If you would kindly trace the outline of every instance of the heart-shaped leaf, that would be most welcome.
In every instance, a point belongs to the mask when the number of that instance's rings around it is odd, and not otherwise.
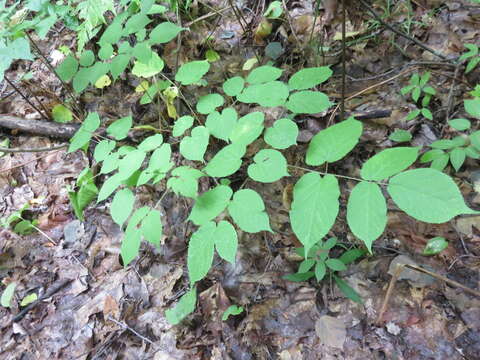
[[[275,150],[268,149],[264,149],[255,155],[254,159],[253,159],[255,163],[250,165],[248,168],[248,173],[249,177],[256,181],[267,183],[275,182],[284,176],[289,176],[287,169],[287,162],[283,155],[279,151]]]
[[[219,94],[215,93],[213,94],[209,94],[200,98],[197,103],[196,108],[199,113],[204,114],[209,114],[213,111],[218,107],[222,106],[224,102],[224,98]]]
[[[224,108],[221,114],[219,112],[215,111],[209,114],[205,125],[213,136],[219,139],[227,141],[232,133],[233,130],[237,122],[238,116],[236,110],[233,108]]]
[[[239,227],[246,232],[255,233],[263,230],[272,232],[270,227],[268,215],[265,211],[265,207],[262,199],[258,193],[250,189],[244,189],[236,192],[231,203],[228,207],[228,210],[232,218]]]
[[[265,132],[264,139],[266,143],[273,147],[277,149],[285,149],[291,146],[296,144],[296,140],[299,132],[298,127],[295,122],[287,118],[283,118],[276,121],[271,128],[267,128]]]
[[[191,132],[191,136],[184,137],[180,144],[180,152],[186,159],[190,160],[203,161],[203,157],[207,148],[209,139],[209,132],[207,128],[203,126],[198,126],[193,128]]]

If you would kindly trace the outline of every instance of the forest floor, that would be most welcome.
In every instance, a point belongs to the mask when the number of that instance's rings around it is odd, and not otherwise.
[[[263,197],[274,233],[245,234],[240,237],[236,266],[215,259],[213,268],[199,285],[197,310],[177,327],[166,322],[165,310],[172,307],[188,286],[186,275],[186,243],[193,230],[186,221],[191,203],[168,193],[158,206],[164,216],[164,236],[162,248],[142,244],[141,256],[125,269],[118,258],[122,232],[111,219],[106,203],[88,207],[83,223],[76,219],[69,202],[68,190],[81,170],[92,162],[91,155],[79,151],[69,154],[63,149],[51,152],[4,154],[0,159],[0,218],[30,203],[26,216],[38,220],[39,232],[21,236],[8,229],[0,229],[0,276],[3,286],[13,281],[18,284],[11,308],[0,307],[0,359],[280,359],[284,360],[317,359],[480,359],[480,298],[438,279],[412,270],[404,271],[394,286],[384,314],[378,319],[395,262],[408,262],[480,291],[480,216],[460,217],[441,225],[423,224],[394,209],[389,212],[387,231],[373,244],[374,255],[361,259],[339,275],[362,296],[363,304],[352,303],[329,281],[288,282],[281,277],[297,270],[299,260],[293,249],[300,244],[291,231],[288,214],[290,190],[300,171],[273,184],[250,185]],[[480,68],[468,73],[387,29],[359,5],[349,9],[347,27],[348,41],[346,69],[347,94],[346,113],[363,118],[364,130],[359,147],[340,165],[334,165],[330,171],[347,176],[358,176],[362,162],[380,150],[395,145],[388,137],[396,129],[407,129],[413,136],[411,145],[424,147],[433,141],[456,136],[445,120],[463,116],[463,100],[480,80]],[[342,13],[334,1],[326,1],[316,18],[313,1],[285,1],[289,11],[283,19],[273,21],[274,31],[266,38],[253,35],[264,11],[264,1],[236,1],[243,10],[243,27],[225,0],[194,1],[195,19],[211,13],[211,9],[227,9],[190,25],[190,31],[182,35],[182,43],[167,44],[163,58],[169,67],[205,56],[204,38],[212,36],[211,47],[221,55],[206,77],[210,85],[220,87],[225,78],[243,74],[242,66],[249,58],[270,56],[289,75],[304,67],[331,65],[335,75],[321,88],[336,103],[341,98],[341,37]],[[381,12],[385,1],[373,1],[373,6],[388,24],[395,26],[450,60],[465,52],[464,43],[480,43],[480,6],[467,0],[433,1],[391,1],[390,13]],[[156,105],[140,105],[136,79],[126,78],[104,89],[90,89],[81,96],[86,110],[98,112],[102,118],[117,118],[131,114],[137,124],[149,125],[159,121]],[[438,91],[431,101],[433,122],[421,117],[406,122],[405,117],[415,106],[401,91],[413,73],[421,73],[431,72],[430,84]],[[480,162],[469,159],[457,173],[450,166],[444,170],[454,178],[471,208],[480,209]],[[301,130],[297,142],[303,146],[284,152],[290,163],[302,165],[307,142],[330,122],[333,112],[295,119]],[[29,66],[34,78],[17,84],[22,88],[39,84],[38,97],[48,106],[61,93],[61,84],[39,60]],[[5,83],[0,84],[0,113],[27,119],[40,119],[39,115]],[[59,24],[41,46],[51,62],[59,63],[59,46],[75,47],[75,35]],[[9,137],[12,147],[33,148],[57,145],[59,141],[0,129],[1,140]],[[346,196],[342,194],[339,220],[330,234],[346,244],[356,243],[345,222]],[[435,257],[421,255],[428,239],[439,236],[449,240],[448,248]],[[155,203],[165,183],[154,190],[144,188],[137,193],[140,203]],[[244,313],[222,322],[221,313],[232,303],[245,307]],[[27,70],[23,61],[5,74],[15,82]],[[33,292],[41,299],[24,311],[19,302]],[[262,109],[270,122],[279,116],[274,109]],[[341,180],[346,195],[355,183]],[[246,157],[257,151],[249,148]]]

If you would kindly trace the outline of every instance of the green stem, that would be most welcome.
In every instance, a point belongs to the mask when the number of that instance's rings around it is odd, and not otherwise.
[[[287,165],[288,167],[308,172],[312,172],[317,173],[321,175],[331,175],[336,177],[355,181],[360,182],[366,181],[373,182],[379,185],[383,185],[385,186],[389,184],[385,183],[382,183],[384,182],[378,181],[366,180],[358,178],[348,176],[336,174],[325,172],[318,171],[293,165]]]

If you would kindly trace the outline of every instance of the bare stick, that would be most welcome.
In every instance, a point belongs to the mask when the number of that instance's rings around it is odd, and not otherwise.
[[[113,322],[119,326],[126,330],[128,330],[141,339],[146,342],[155,347],[156,347],[155,343],[153,342],[149,339],[142,335],[132,328],[124,323],[120,322],[115,319],[110,315],[107,318],[108,320]]]
[[[0,147],[0,153],[28,153],[45,152],[57,150],[64,148],[68,146],[68,144],[62,144],[60,145],[51,147],[35,148],[28,148],[24,149],[20,148],[6,148]]]
[[[386,292],[385,297],[383,302],[378,316],[376,322],[377,325],[381,325],[381,324],[383,320],[383,316],[387,309],[388,303],[390,299],[392,293],[397,280],[401,273],[405,265],[403,264],[397,264],[397,266],[393,275],[390,281]]]
[[[4,78],[9,85],[23,98],[26,102],[44,118],[47,120],[49,120],[47,114],[41,113],[43,112],[27,98],[20,90],[20,89],[15,86],[12,81],[10,81],[5,75]]]

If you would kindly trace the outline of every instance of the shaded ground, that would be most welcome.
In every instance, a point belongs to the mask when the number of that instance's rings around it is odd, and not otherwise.
[[[126,270],[119,262],[120,230],[112,221],[105,203],[87,209],[84,223],[76,220],[69,204],[67,188],[91,159],[81,151],[70,155],[61,150],[48,153],[7,154],[0,158],[0,216],[6,216],[26,203],[32,204],[26,216],[38,220],[42,233],[20,236],[7,229],[0,230],[0,271],[3,286],[15,280],[18,284],[12,309],[0,308],[1,359],[320,359],[479,359],[480,355],[480,299],[425,275],[398,281],[381,324],[375,323],[390,279],[388,268],[397,256],[408,256],[413,262],[474,289],[480,289],[480,217],[460,217],[445,225],[421,224],[397,211],[391,202],[388,229],[374,245],[375,254],[350,267],[340,275],[364,298],[363,306],[346,299],[330,281],[294,283],[283,280],[282,275],[296,271],[299,259],[292,251],[298,244],[290,228],[288,215],[291,186],[300,172],[271,185],[248,183],[263,196],[275,234],[242,235],[235,268],[218,259],[206,279],[199,284],[198,310],[179,326],[169,326],[163,313],[187,290],[185,259],[187,240],[194,229],[185,222],[191,204],[170,194],[161,201],[165,238],[161,251],[143,244],[141,257]],[[412,145],[422,146],[451,135],[444,119],[463,116],[462,98],[480,80],[480,69],[466,75],[449,65],[405,39],[384,29],[363,11],[351,7],[347,31],[358,31],[347,49],[348,96],[364,91],[346,104],[348,113],[391,111],[391,116],[364,121],[365,130],[360,145],[347,160],[329,170],[339,174],[357,177],[362,162],[383,148],[393,146],[387,136],[395,129],[407,129],[413,133]],[[341,12],[335,11],[335,1],[326,1],[316,21],[311,1],[287,1],[290,12],[285,22],[275,21],[273,34],[265,39],[251,36],[264,11],[264,2],[242,2],[246,34],[231,11],[195,23],[182,40],[179,62],[201,58],[205,49],[199,41],[213,33],[213,48],[222,56],[211,68],[208,83],[220,86],[225,77],[242,74],[241,65],[256,54],[263,56],[265,45],[274,41],[282,43],[283,53],[275,62],[289,75],[302,67],[332,64],[335,74],[322,90],[338,101],[340,93],[339,41],[334,40],[341,27]],[[463,43],[480,43],[480,8],[466,1],[394,1],[386,20],[450,59],[464,52]],[[157,122],[156,107],[139,105],[134,79],[125,79],[104,90],[89,90],[83,97],[85,109],[98,111],[104,119],[115,119],[132,113],[137,123],[145,124]],[[438,91],[432,103],[434,120],[403,120],[413,106],[400,92],[414,71],[433,73],[431,83]],[[450,170],[472,208],[480,208],[478,161],[469,160],[458,174]],[[4,83],[0,112],[26,118],[39,118],[35,112]],[[331,113],[297,119],[301,130],[298,142],[304,144],[317,132],[327,126]],[[331,234],[347,245],[355,242],[344,221],[346,194],[353,183],[342,181],[343,193],[341,214]],[[61,86],[38,60],[32,64],[33,82],[59,95]],[[41,46],[55,63],[55,49],[62,45],[73,46],[74,37],[63,28]],[[56,143],[49,139],[6,133],[14,147],[36,148]],[[441,255],[428,258],[421,255],[427,239],[443,235],[451,244]],[[162,186],[138,189],[136,206],[157,203]],[[21,312],[20,300],[32,293],[49,295],[27,312]],[[222,322],[221,313],[232,303],[245,306],[245,313]],[[303,165],[305,145],[285,153],[290,164]],[[165,48],[165,59],[170,68],[175,68],[177,43]],[[6,75],[16,81],[28,64],[20,63]],[[281,115],[278,109],[260,109],[266,112],[267,126]],[[211,0],[206,5],[220,9],[229,4]],[[46,103],[54,99],[45,91],[38,93]],[[209,13],[209,9],[200,3],[198,17]],[[253,143],[246,154],[253,155],[261,144]],[[240,184],[245,180],[243,167],[235,180]],[[192,99],[209,90],[204,88],[190,95]],[[374,1],[378,14],[384,1]],[[244,105],[240,113],[254,110]]]

